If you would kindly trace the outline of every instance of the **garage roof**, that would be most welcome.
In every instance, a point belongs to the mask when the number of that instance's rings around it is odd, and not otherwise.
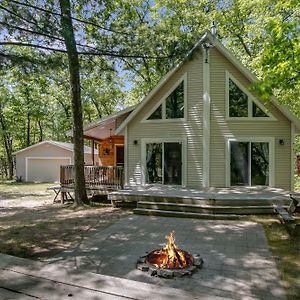
[[[13,153],[16,154],[17,154],[21,152],[27,151],[31,149],[39,146],[44,144],[48,144],[56,146],[69,151],[73,152],[74,150],[74,144],[65,142],[63,142],[48,140],[50,141],[43,141],[41,142],[30,146],[15,152]],[[92,152],[92,148],[87,146],[84,146],[84,153],[87,154],[91,154]],[[94,153],[95,155],[98,154],[98,150],[94,149]]]

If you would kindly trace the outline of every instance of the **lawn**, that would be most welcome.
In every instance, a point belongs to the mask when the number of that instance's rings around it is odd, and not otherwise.
[[[122,217],[131,213],[131,211],[113,208],[109,205],[105,204],[99,204],[74,210],[70,205],[52,204],[54,193],[45,189],[50,185],[44,184],[29,184],[9,182],[0,182],[0,252],[22,257],[42,260],[53,256],[64,250],[77,245],[81,242],[84,237],[97,230],[100,230],[114,223]],[[270,248],[274,256],[284,284],[289,300],[293,300],[300,299],[300,240],[291,237],[276,216],[253,216],[248,219],[262,224],[264,228]],[[297,216],[299,223],[300,218]]]
[[[271,216],[254,216],[250,218],[250,219],[263,225],[267,239],[269,247],[275,259],[280,275],[283,284],[286,289],[287,296],[289,300],[296,300],[300,299],[300,238],[294,238],[289,235],[287,230],[285,226],[281,224],[279,220],[275,217]],[[297,216],[297,221],[300,222],[300,215]]]

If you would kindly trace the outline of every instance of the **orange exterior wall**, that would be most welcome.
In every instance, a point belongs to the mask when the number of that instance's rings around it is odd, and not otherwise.
[[[98,149],[99,153],[99,160],[100,166],[115,166],[116,164],[115,145],[124,145],[124,137],[122,136],[112,136],[111,144],[110,142],[110,138],[101,141],[101,142]],[[105,154],[106,149],[110,150],[109,151],[109,154]]]

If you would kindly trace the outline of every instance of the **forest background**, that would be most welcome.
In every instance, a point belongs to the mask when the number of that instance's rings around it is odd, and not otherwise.
[[[62,1],[44,0],[0,0],[0,172],[6,176],[14,176],[8,173],[13,162],[13,152],[44,140],[70,141],[66,134],[74,125],[70,88],[68,50],[66,46],[66,33],[63,20],[63,5],[70,5],[70,14],[79,62],[80,85],[83,125],[121,109],[139,102],[168,70],[178,63],[199,39],[205,30],[210,29],[212,22],[216,21],[218,29],[217,35],[224,45],[261,80],[260,84],[253,87],[266,102],[273,94],[296,115],[300,118],[300,2],[296,0],[205,0],[112,0],[100,1],[86,0]],[[298,138],[295,147],[295,152],[300,151],[300,142]]]

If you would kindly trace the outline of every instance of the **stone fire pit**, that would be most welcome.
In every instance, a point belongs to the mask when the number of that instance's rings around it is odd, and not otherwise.
[[[152,276],[156,276],[165,278],[180,277],[187,275],[191,275],[193,271],[202,267],[203,263],[203,260],[199,254],[191,254],[184,250],[178,248],[175,243],[174,232],[172,232],[166,237],[168,241],[164,248],[154,250],[141,257],[137,260],[136,268],[142,271],[147,272]]]

